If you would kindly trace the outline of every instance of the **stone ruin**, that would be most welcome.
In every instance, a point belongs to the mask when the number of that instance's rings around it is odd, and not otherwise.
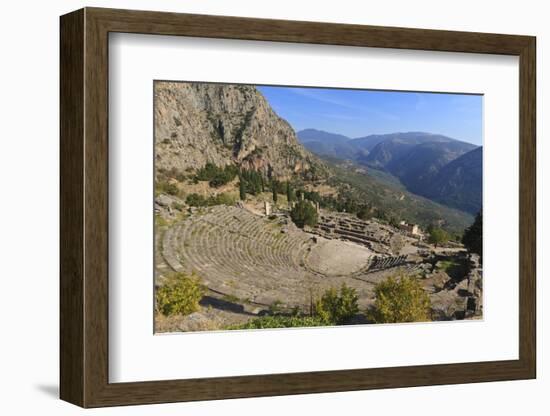
[[[171,271],[196,272],[209,289],[208,298],[217,305],[209,314],[213,314],[225,324],[236,318],[241,320],[266,313],[274,302],[283,301],[283,307],[306,310],[312,289],[319,293],[330,287],[339,287],[343,282],[357,290],[361,309],[373,304],[375,285],[387,277],[401,272],[431,276],[422,280],[431,300],[436,320],[477,318],[482,315],[482,274],[478,256],[470,256],[467,277],[449,286],[449,275],[438,277],[433,271],[433,254],[427,251],[423,257],[420,253],[393,255],[389,247],[391,238],[402,233],[376,221],[363,221],[347,215],[320,213],[318,225],[309,232],[300,231],[285,214],[269,215],[271,204],[264,203],[265,215],[257,215],[237,206],[217,206],[196,211],[182,220],[158,232],[155,236],[157,247],[156,268],[157,284],[162,284],[162,277]],[[332,261],[341,262],[337,273],[333,267]],[[219,311],[219,304],[233,312]],[[342,267],[355,261],[357,267]],[[351,252],[365,248],[365,253]],[[345,247],[351,243],[355,248]]]
[[[265,216],[270,216],[272,213],[272,208],[270,203],[266,201],[264,201],[264,208]]]
[[[452,279],[448,280],[442,279],[440,288],[436,283],[432,286],[437,290],[430,296],[435,320],[475,319],[481,317],[483,313],[482,278],[482,271],[478,255],[474,254],[468,254],[466,261],[468,269],[468,274],[458,281]],[[434,275],[428,278],[433,279]]]
[[[332,214],[320,213],[318,224],[312,231],[312,232],[328,239],[334,239],[336,238],[360,244],[379,254],[390,255],[390,239],[396,233],[391,228],[372,221],[365,221],[343,214]]]
[[[370,265],[369,270],[379,270],[386,269],[403,265],[408,263],[407,255],[392,256],[384,257],[375,256],[372,257]]]
[[[468,283],[467,292],[468,296],[467,307],[465,313],[465,318],[469,318],[482,316],[483,305],[482,303],[483,299],[482,292],[482,271],[479,254],[470,254],[469,259],[469,265],[470,269],[467,278]]]

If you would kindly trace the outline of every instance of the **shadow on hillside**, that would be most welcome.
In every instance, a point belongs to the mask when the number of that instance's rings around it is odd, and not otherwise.
[[[257,316],[254,314],[246,311],[243,305],[227,300],[217,298],[210,296],[204,296],[199,303],[204,307],[210,307],[221,310],[241,314],[251,316]]]

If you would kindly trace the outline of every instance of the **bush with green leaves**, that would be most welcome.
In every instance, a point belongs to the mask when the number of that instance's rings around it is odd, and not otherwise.
[[[230,182],[234,179],[238,172],[238,168],[234,165],[227,165],[223,167],[219,167],[209,162],[203,168],[198,169],[195,178],[198,181],[208,181],[211,187],[219,187],[226,184]]]
[[[376,298],[374,306],[367,314],[368,318],[377,323],[425,322],[431,320],[431,305],[429,297],[417,278],[403,275],[391,276],[375,286],[375,294]]]
[[[314,315],[327,324],[334,325],[340,325],[345,324],[359,312],[358,301],[358,296],[355,289],[342,284],[339,291],[335,288],[331,288],[325,291],[321,298],[316,301],[314,307]]]
[[[158,311],[164,315],[188,315],[199,310],[200,307],[199,302],[206,293],[206,289],[199,277],[193,274],[189,276],[183,273],[175,273],[167,277],[163,285],[156,289],[156,306]]]
[[[356,215],[357,215],[358,218],[362,220],[367,220],[373,217],[370,207],[364,205],[360,207]]]
[[[226,329],[233,329],[231,330],[242,329],[256,329],[279,328],[302,327],[311,327],[324,326],[327,324],[323,320],[317,317],[309,317],[291,316],[275,315],[273,316],[266,316],[253,319],[245,323],[231,326]]]
[[[215,195],[213,195],[207,198],[201,195],[195,193],[191,193],[186,198],[186,203],[191,206],[198,207],[203,207],[219,205],[228,205],[230,206],[235,204],[236,198],[232,195],[228,193],[222,193]]]
[[[302,228],[306,225],[312,227],[316,225],[318,221],[318,214],[315,208],[310,201],[303,200],[297,202],[292,209],[290,213],[291,218],[298,227]]]
[[[429,235],[428,240],[428,242],[434,244],[435,247],[448,241],[449,239],[449,235],[446,231],[441,228],[437,227],[430,227],[428,230]]]
[[[161,180],[156,182],[155,187],[155,192],[157,195],[162,194],[167,194],[175,196],[179,194],[179,190],[176,184],[166,180]]]
[[[201,195],[196,193],[193,193],[186,196],[186,203],[191,206],[198,207],[202,207],[207,206],[207,200],[205,197]]]

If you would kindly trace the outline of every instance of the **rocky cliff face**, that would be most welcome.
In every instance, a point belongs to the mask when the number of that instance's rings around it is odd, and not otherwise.
[[[195,83],[156,82],[154,91],[155,97],[155,148],[157,169],[176,169],[182,171],[199,168],[210,162],[220,166],[235,163],[246,169],[253,169],[282,178],[287,177],[294,173],[303,173],[317,163],[314,157],[298,142],[294,131],[286,121],[277,116],[261,93],[254,86]]]

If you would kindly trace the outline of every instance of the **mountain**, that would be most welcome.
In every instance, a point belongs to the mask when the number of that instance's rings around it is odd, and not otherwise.
[[[369,166],[383,168],[395,174],[400,171],[400,164],[399,160],[404,156],[409,161],[427,151],[434,158],[444,155],[457,157],[466,152],[476,147],[472,144],[459,141],[445,136],[427,133],[417,132],[410,132],[406,133],[397,133],[378,136],[380,140],[378,144],[371,148],[369,154],[365,157],[361,157],[358,161]],[[426,155],[423,157],[426,162],[432,163]],[[435,164],[442,164],[435,160]],[[409,155],[410,151],[414,153]],[[405,159],[400,162],[405,162]]]
[[[480,208],[481,187],[475,187],[468,189],[458,183],[464,172],[465,166],[460,162],[443,171],[449,164],[463,156],[477,149],[475,145],[449,138],[445,136],[422,133],[407,133],[394,135],[376,145],[366,157],[358,158],[358,162],[367,166],[378,168],[390,173],[398,178],[408,191],[428,198],[454,208],[463,209],[468,206],[467,212],[474,213]],[[465,160],[469,163],[468,168],[481,172],[481,157],[477,158],[473,157]],[[468,178],[468,182],[475,183],[475,179]],[[473,197],[472,202],[468,202],[469,197]]]
[[[376,145],[388,139],[388,135],[369,135],[364,137],[354,138],[351,144],[355,149],[364,154],[368,154]]]
[[[351,139],[343,135],[326,132],[321,130],[311,129],[307,129],[297,132],[298,139],[308,150],[320,156],[324,156],[335,157],[339,159],[351,159],[355,157],[356,150],[350,144]]]
[[[302,143],[305,143],[317,141],[321,141],[326,143],[337,144],[344,144],[350,140],[352,140],[349,137],[339,134],[332,133],[320,130],[309,128],[311,129],[305,129],[297,132],[297,136]]]
[[[261,171],[268,175],[274,174],[278,177],[284,178],[296,173],[304,173],[320,162],[299,143],[292,127],[275,113],[261,93],[253,86],[198,83],[156,82],[154,91],[155,99],[155,145],[157,169],[185,171],[202,167],[208,162],[221,166],[234,163],[244,168]]]
[[[446,205],[473,213],[479,210],[481,202],[481,186],[474,186],[481,178],[481,162],[481,157],[475,157],[476,153],[447,167],[450,163],[475,150],[477,146],[441,135],[421,132],[413,132],[372,135],[354,139],[348,139],[341,136],[308,128],[307,134],[299,134],[299,138],[309,150],[320,156],[336,159],[350,160],[361,165],[385,172],[396,177],[411,192],[429,198]],[[466,183],[473,187],[467,189]],[[471,170],[470,174],[465,170]]]
[[[443,160],[434,162],[433,166],[442,165],[456,157],[476,147],[476,146],[441,135],[421,132],[391,133],[392,134],[372,135],[351,139],[342,135],[314,129],[301,130],[297,135],[300,141],[307,149],[318,155],[340,159],[348,159],[367,166],[385,169],[390,172],[403,170],[398,169],[400,158],[407,155],[416,145],[425,145],[424,149],[431,152],[434,158],[441,156]],[[422,148],[418,148],[417,153],[410,156],[412,158],[422,152]],[[436,154],[439,147],[440,155]]]
[[[482,206],[482,165],[483,151],[481,146],[471,151],[462,155],[441,168],[437,176],[433,182],[425,188],[424,196],[441,203],[474,214],[480,211]]]
[[[470,144],[456,141],[449,142],[428,142],[415,145],[402,156],[386,165],[386,169],[393,174],[398,177],[401,181],[410,191],[418,194],[425,195],[425,190],[438,175],[439,170],[452,161],[475,148],[475,146]]]
[[[389,216],[397,219],[419,224],[423,227],[436,223],[442,220],[445,228],[451,232],[461,232],[473,222],[473,216],[468,213],[437,202],[433,200],[410,192],[392,175],[376,169],[364,169],[362,166],[349,161],[344,161],[326,157],[325,162],[334,174],[327,183],[340,187],[340,196],[350,197],[357,201],[365,202],[384,211]]]

